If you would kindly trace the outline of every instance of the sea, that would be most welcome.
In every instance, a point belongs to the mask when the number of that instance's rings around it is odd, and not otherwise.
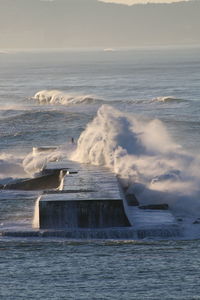
[[[0,185],[2,186],[15,179],[31,177],[38,172],[52,159],[51,155],[33,155],[32,147],[55,146],[59,148],[55,155],[57,159],[67,158],[83,163],[105,166],[118,175],[123,186],[136,196],[141,204],[167,203],[174,217],[186,225],[185,234],[180,238],[170,237],[163,239],[148,235],[143,239],[107,239],[103,240],[81,239],[17,237],[0,236],[0,300],[53,299],[137,299],[176,299],[185,300],[200,299],[199,271],[200,267],[200,76],[200,47],[169,47],[165,48],[54,50],[0,50]],[[31,226],[38,192],[0,190],[0,233],[5,229],[14,230]]]

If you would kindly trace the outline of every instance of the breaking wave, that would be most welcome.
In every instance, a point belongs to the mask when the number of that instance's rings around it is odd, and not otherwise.
[[[86,95],[68,94],[58,90],[43,90],[38,92],[34,95],[33,99],[37,100],[40,104],[55,104],[68,105],[85,104],[89,104],[94,103],[94,102],[99,100],[99,99],[92,95]]]
[[[135,194],[141,204],[160,203],[167,203],[175,211],[188,214],[200,215],[200,197],[200,189],[199,191],[200,181],[199,160],[195,157],[185,152],[180,145],[173,142],[162,122],[158,120],[153,120],[149,122],[144,122],[130,115],[121,112],[110,106],[104,105],[99,108],[96,116],[91,123],[88,124],[84,132],[80,135],[76,151],[72,154],[71,159],[84,163],[90,163],[96,165],[104,165],[114,171],[121,179],[122,183],[129,193]]]
[[[31,98],[35,100],[40,104],[45,105],[67,105],[88,104],[92,104],[96,103],[101,104],[107,104],[108,102],[107,100],[98,98],[98,97],[94,95],[81,94],[73,93],[69,94],[58,90],[43,90],[38,92]],[[160,103],[186,102],[186,100],[174,97],[175,96],[160,96],[162,97],[157,97],[150,100],[140,99],[124,99],[118,100],[114,99],[110,100],[114,103],[118,104],[120,103],[137,104]]]
[[[71,143],[67,143],[62,145],[63,146],[54,147],[50,147],[45,150],[46,151],[39,149],[41,148],[33,148],[33,151],[27,155],[26,156],[23,160],[22,165],[24,170],[29,176],[33,177],[42,171],[46,166],[49,162],[55,162],[60,160],[66,157],[67,156],[69,156],[74,149],[75,145]]]
[[[153,99],[152,98],[152,102],[159,102],[163,103],[170,102],[182,102],[185,100],[181,99],[171,96],[165,96],[163,97],[157,97]]]

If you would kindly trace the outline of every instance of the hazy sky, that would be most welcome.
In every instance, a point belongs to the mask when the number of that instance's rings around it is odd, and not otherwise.
[[[114,48],[156,46],[181,45],[200,45],[200,0],[195,0],[180,2],[169,4],[154,4],[134,5],[132,6],[101,2],[96,0],[0,0],[0,48],[72,48],[76,47],[89,48],[93,47],[102,48]],[[127,3],[136,1],[141,3],[144,0],[119,0]]]

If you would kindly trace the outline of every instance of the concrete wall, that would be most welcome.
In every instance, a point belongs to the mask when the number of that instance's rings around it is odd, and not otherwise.
[[[131,226],[125,214],[122,200],[83,200],[71,201],[40,201],[39,206],[39,219],[40,229],[50,229],[73,228],[97,228],[120,227],[124,227]]]

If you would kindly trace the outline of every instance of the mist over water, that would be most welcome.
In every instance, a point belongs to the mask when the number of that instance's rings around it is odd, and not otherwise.
[[[162,122],[156,119],[146,122],[140,120],[132,115],[118,111],[112,107],[104,105],[98,110],[97,115],[92,122],[88,124],[85,130],[81,135],[78,141],[78,145],[76,150],[72,155],[72,159],[76,160],[83,163],[90,163],[96,165],[102,165],[108,167],[120,177],[123,185],[127,186],[130,193],[134,193],[141,204],[165,203],[169,204],[172,209],[176,209],[178,213],[193,214],[198,214],[200,206],[199,198],[200,190],[199,191],[200,176],[198,168],[200,162],[198,158],[188,153],[179,145],[173,142]]]

